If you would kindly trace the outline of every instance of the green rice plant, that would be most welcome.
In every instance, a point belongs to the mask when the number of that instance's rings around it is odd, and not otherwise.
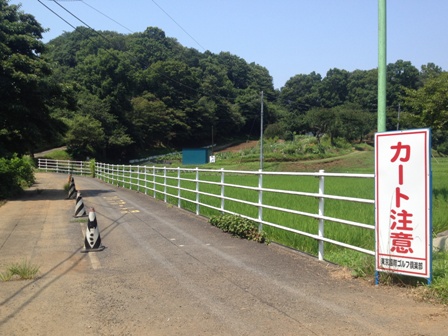
[[[200,190],[199,202],[209,204],[199,206],[199,214],[209,217],[221,214],[221,209],[254,218],[258,217],[259,209],[258,205],[259,191],[240,187],[257,188],[259,181],[259,174],[225,174],[224,183],[235,185],[222,187],[208,182],[221,183],[221,172],[214,170],[209,172],[199,171],[199,182],[195,181],[196,175],[195,171],[181,172],[181,182],[176,181],[178,173],[176,170],[167,170],[166,176],[147,176],[145,186],[151,189],[155,187],[156,191],[148,190],[148,194],[157,198],[182,207],[193,212],[197,209],[195,189]],[[434,232],[437,233],[448,228],[446,213],[448,201],[448,172],[447,168],[448,158],[438,158],[433,164],[433,216]],[[325,216],[357,222],[374,226],[374,204],[329,199],[325,199]],[[331,177],[325,176],[325,194],[372,200],[374,196],[374,182],[372,178],[367,179],[344,177]],[[374,250],[374,230],[364,229],[326,220],[324,224],[325,237],[370,250]],[[319,198],[277,193],[273,191],[262,191],[263,204],[311,214],[318,214]],[[319,178],[312,176],[298,176],[264,175],[263,180],[263,188],[297,191],[316,194],[318,190]],[[315,235],[318,231],[318,220],[309,216],[289,213],[277,210],[262,208],[263,220]],[[263,225],[274,241],[317,255],[317,243],[315,239]],[[133,189],[140,191],[143,174],[138,170],[121,179]],[[341,250],[338,246],[325,242],[326,256]],[[220,199],[222,191],[226,197],[242,200],[254,204],[246,204],[235,201]],[[356,155],[357,159],[373,161],[371,153]],[[363,169],[351,172],[371,173],[371,170]],[[163,175],[163,170],[157,173]],[[168,186],[164,187],[165,180]],[[178,190],[179,185],[182,190]]]
[[[326,260],[330,261],[336,264],[341,265],[350,269],[352,277],[365,277],[374,274],[375,270],[375,256],[367,255],[363,253],[343,248],[339,248],[325,253]]]
[[[447,251],[443,252],[439,252],[433,253],[433,279],[431,284],[424,291],[423,296],[427,299],[436,301],[444,304],[448,304],[448,252]]]
[[[210,218],[222,216],[227,210],[256,219],[260,211],[257,205],[261,193],[247,188],[258,188],[259,178],[258,174],[233,174],[225,173],[224,183],[236,186],[222,186],[208,182],[220,183],[222,172],[216,170],[208,172],[200,171],[199,182],[195,181],[197,175],[195,171],[181,172],[180,184],[176,179],[178,174],[177,170],[167,170],[166,177],[146,175],[145,187],[138,180],[144,177],[141,171],[134,171],[122,178],[126,186],[139,191],[146,190],[149,195],[194,212],[198,209],[196,187],[200,191],[199,202],[205,204],[199,207],[199,214]],[[284,208],[301,213],[293,213],[267,208],[260,210],[264,221],[277,224],[312,235],[318,235],[319,221],[311,216],[317,214],[319,207],[319,196],[314,197],[279,193],[272,191],[262,191],[263,204],[272,207]],[[432,206],[433,230],[434,234],[448,229],[448,158],[432,158],[433,183]],[[374,173],[374,152],[359,152],[344,159],[332,159],[328,157],[338,155],[324,145],[325,159],[300,165],[315,173],[321,166],[327,172],[350,173]],[[376,270],[373,256],[324,242],[324,255],[326,260],[349,268],[355,277],[372,276]],[[329,217],[342,219],[374,226],[374,204],[368,203],[345,201],[326,198],[324,202],[324,214]],[[330,239],[369,250],[374,250],[375,239],[373,230],[342,224],[336,221],[324,220],[324,236]],[[374,180],[369,178],[331,177],[325,176],[325,194],[370,200],[374,198]],[[314,194],[318,193],[319,177],[310,176],[263,175],[263,188],[302,192]],[[448,252],[434,253],[432,285],[424,288],[426,298],[448,304]],[[318,243],[316,239],[263,224],[263,231],[270,240],[295,248],[313,255],[318,254]],[[259,166],[257,148],[243,153],[228,153],[222,154],[228,162],[221,161],[208,167],[223,167],[227,165],[227,169],[257,171]],[[269,149],[273,158],[279,155],[284,157],[317,156],[313,151],[320,150],[312,140],[303,139],[298,148],[290,144],[283,148],[274,143]],[[388,273],[381,273],[380,282],[385,283],[394,283],[419,285],[424,283],[423,279],[402,276]],[[266,158],[264,171],[290,171],[294,164],[289,166],[282,162],[269,162]],[[254,204],[246,204],[226,199],[220,200],[222,192],[225,197],[242,200]],[[155,192],[144,188],[156,188]],[[158,174],[163,175],[163,171],[159,170]],[[284,154],[289,151],[296,154]],[[168,186],[164,187],[165,179]],[[151,174],[154,168],[149,168]]]
[[[433,178],[432,182],[433,186],[432,204],[433,212],[433,232],[436,233],[442,232],[448,229],[448,217],[445,215],[448,211],[448,156],[443,158],[433,158],[432,163]]]
[[[200,172],[200,180],[196,181],[196,172],[182,172],[180,183],[177,179],[178,171],[168,170],[165,176],[155,176],[150,183],[152,189],[155,180],[156,185],[155,197],[196,213],[196,187],[201,193],[198,197],[199,202],[208,206],[200,205],[199,214],[208,217],[215,216],[224,212],[231,212],[257,219],[259,213],[258,200],[260,196],[258,190],[249,189],[258,187],[259,179],[258,174],[226,174],[223,179],[227,186],[218,185],[221,181],[221,171]],[[310,216],[295,214],[273,209],[262,209],[263,220],[315,235],[318,231],[318,221],[312,217],[318,212],[319,202],[317,197],[312,197],[280,193],[273,191],[264,191],[262,195],[263,204],[274,207],[284,208],[310,214]],[[333,200],[325,200],[325,215],[373,225],[373,205]],[[373,233],[365,229],[349,227],[341,224],[328,221],[325,224],[325,236],[338,241],[373,250],[374,240]],[[300,176],[264,175],[263,180],[263,187],[268,189],[298,191],[317,194],[319,179],[313,176]],[[366,180],[346,178],[327,178],[325,182],[327,190],[337,195],[371,198],[373,184],[370,179],[370,186]],[[273,240],[312,254],[317,254],[317,243],[314,239],[264,225],[267,232]],[[138,173],[132,173],[129,177],[129,186],[138,191]],[[329,252],[336,247],[332,245],[327,244]],[[229,199],[221,200],[221,192]],[[244,202],[235,201],[230,199],[241,200]]]
[[[35,278],[40,268],[39,266],[33,264],[27,260],[23,260],[23,261],[9,265],[7,268],[7,271],[0,274],[0,281],[7,281],[11,280],[15,278],[20,279],[26,279],[26,280]]]

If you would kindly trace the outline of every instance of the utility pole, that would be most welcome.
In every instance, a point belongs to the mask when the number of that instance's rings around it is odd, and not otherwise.
[[[378,120],[377,131],[382,132],[386,131],[386,84],[387,62],[387,32],[386,25],[387,27],[386,14],[386,0],[378,0],[378,107],[377,116]]]
[[[398,107],[398,111],[397,126],[397,130],[399,130],[400,113],[401,111],[401,104],[399,103]]]
[[[212,123],[211,132],[211,150],[212,154],[210,155],[214,155],[214,127]]]
[[[264,169],[263,168],[263,91],[261,91],[261,109],[260,131],[260,170]]]

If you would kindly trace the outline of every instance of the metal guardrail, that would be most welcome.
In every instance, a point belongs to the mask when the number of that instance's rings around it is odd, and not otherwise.
[[[153,196],[162,195],[164,202],[168,202],[168,198],[175,198],[178,207],[182,207],[182,201],[186,204],[194,204],[195,212],[199,215],[202,207],[215,210],[221,213],[234,214],[254,221],[259,224],[260,229],[265,225],[308,237],[318,241],[318,258],[323,261],[324,253],[324,242],[329,243],[370,255],[375,255],[375,251],[347,244],[324,236],[324,221],[329,221],[367,230],[375,230],[373,223],[361,223],[354,221],[326,216],[324,212],[325,200],[332,200],[362,203],[372,205],[372,215],[375,200],[325,194],[325,177],[337,177],[365,179],[373,179],[375,174],[346,174],[326,173],[322,170],[316,173],[248,171],[202,169],[155,167],[132,165],[117,165],[107,164],[96,162],[95,176],[104,182],[145,193]],[[283,190],[263,187],[263,181],[265,176],[311,176],[319,179],[317,192],[305,192],[293,190]],[[266,220],[263,212],[264,208],[294,215],[315,218],[318,222],[318,233],[314,234]],[[268,194],[273,195],[293,195],[318,199],[318,206],[317,213],[313,213],[302,211],[292,208],[285,204],[275,206],[263,200],[263,196]],[[244,185],[225,183],[226,177],[231,175],[252,176],[257,177],[258,185]],[[229,209],[229,204],[236,203],[252,207],[258,210],[256,216],[250,216]],[[242,197],[229,196],[231,189],[250,191],[258,195],[258,199],[249,200]],[[203,191],[204,186],[219,188],[218,192]],[[216,201],[210,203],[211,199]],[[191,197],[186,197],[187,193]]]

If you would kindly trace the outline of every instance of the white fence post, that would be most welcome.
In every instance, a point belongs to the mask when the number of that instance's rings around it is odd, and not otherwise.
[[[147,195],[147,188],[148,190],[147,182],[147,167],[145,164],[144,169],[144,178],[145,184],[144,182],[145,195]]]
[[[167,202],[167,171],[166,166],[163,167],[164,175],[163,173],[164,181],[163,183],[164,187],[164,202]]]
[[[325,180],[324,179],[324,170],[319,170],[319,174],[321,174],[319,177],[319,204],[318,215],[320,216],[324,216],[324,204],[325,200],[322,196],[324,195]],[[318,259],[323,261],[324,257],[324,241],[320,239],[318,242]],[[323,238],[324,236],[324,219],[320,218],[319,219],[318,230],[318,234],[319,238]]]
[[[222,212],[220,213],[225,213],[223,212],[225,209],[225,187],[224,183],[225,179],[225,175],[224,168],[221,168],[221,210]]]
[[[156,168],[157,167],[153,166],[153,197],[156,198],[156,189],[157,191],[156,186]]]
[[[263,218],[263,176],[262,169],[259,169],[258,188],[259,188],[258,195],[258,218],[259,224],[258,229],[260,233],[263,229],[263,222],[262,224]]]
[[[198,167],[195,168],[196,172],[195,181],[196,201],[196,215],[198,215],[200,214],[199,197],[199,171]]]
[[[178,185],[177,183],[178,191],[178,207],[181,208],[181,182],[180,175],[181,171],[179,166],[178,168],[178,174],[177,172]]]

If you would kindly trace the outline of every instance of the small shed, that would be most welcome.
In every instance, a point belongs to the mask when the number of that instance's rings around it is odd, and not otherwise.
[[[209,163],[209,149],[207,148],[186,148],[182,150],[182,164],[187,165],[196,165]]]

